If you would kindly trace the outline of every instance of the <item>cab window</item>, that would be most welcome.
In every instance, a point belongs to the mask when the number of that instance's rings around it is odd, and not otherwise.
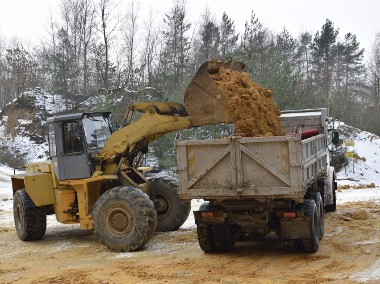
[[[56,150],[55,135],[54,126],[53,124],[49,124],[48,129],[48,133],[49,149],[50,155],[51,157],[56,156]]]
[[[81,138],[78,122],[66,122],[62,124],[63,130],[64,155],[80,154],[83,153],[83,144]]]

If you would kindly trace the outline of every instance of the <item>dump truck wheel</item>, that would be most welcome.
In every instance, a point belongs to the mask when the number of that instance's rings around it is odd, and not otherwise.
[[[294,248],[296,251],[309,252],[313,253],[319,250],[319,241],[320,240],[319,233],[319,217],[317,205],[313,199],[304,199],[304,207],[305,217],[309,218],[310,239],[294,239],[293,243]]]
[[[18,235],[21,240],[26,241],[38,240],[42,238],[45,234],[46,230],[46,215],[43,209],[36,206],[35,205],[25,190],[23,189],[16,191],[13,198],[14,199],[13,204],[14,219],[16,230]]]
[[[211,253],[216,251],[213,238],[213,234],[212,225],[206,224],[198,224],[197,227],[197,231],[198,241],[201,248],[205,253]]]
[[[138,189],[133,187],[127,187],[120,186],[113,188],[101,195],[94,205],[92,215],[94,222],[94,230],[99,240],[109,248],[115,251],[122,251],[124,252],[137,250],[144,246],[152,237],[155,231],[157,222],[157,218],[153,203],[145,193]]]
[[[324,207],[326,212],[335,212],[336,210],[336,200],[337,202],[336,198],[337,182],[333,182],[333,203],[329,205],[325,205],[325,207]]]
[[[319,239],[320,241],[319,232],[319,216],[318,209],[314,200],[310,199],[305,199],[304,202],[304,208],[305,216],[309,219],[310,239],[307,239],[303,240],[303,243],[304,251],[313,253],[319,250]]]
[[[201,249],[207,253],[212,252],[230,252],[234,250],[235,244],[235,233],[230,224],[201,224],[197,226],[198,239]],[[212,209],[211,205],[207,202],[205,202],[199,206],[199,211],[207,211]]]
[[[170,231],[174,231],[178,229],[187,219],[189,215],[191,207],[191,201],[183,201],[179,198],[178,191],[178,180],[173,178],[169,176],[163,176],[150,179],[151,187],[151,193],[154,200],[157,213],[157,226],[156,231],[163,232]]]
[[[209,253],[215,252],[215,247],[213,237],[212,225],[206,224],[198,224],[197,227],[197,231],[198,241],[201,248],[204,252]],[[208,202],[205,202],[199,206],[199,211],[206,211],[211,209],[211,207]]]
[[[201,248],[204,252],[209,253],[221,252],[225,253],[233,251],[235,244],[235,238],[232,232],[230,224],[197,224],[197,231],[198,241]]]
[[[321,241],[324,235],[324,210],[323,201],[320,193],[319,192],[312,194],[312,197],[316,204],[318,210],[319,216],[319,237]]]
[[[231,226],[228,224],[214,224],[213,227],[213,236],[214,244],[216,252],[230,252],[234,250],[235,246],[235,239],[234,235],[231,230]]]

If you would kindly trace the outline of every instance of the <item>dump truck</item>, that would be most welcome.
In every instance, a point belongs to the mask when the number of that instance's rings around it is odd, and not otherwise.
[[[179,195],[182,200],[201,199],[206,200],[194,214],[199,244],[202,250],[207,253],[218,252],[229,252],[233,250],[237,239],[262,238],[273,235],[293,246],[298,251],[316,252],[324,233],[324,211],[336,211],[336,185],[334,168],[329,164],[328,131],[326,124],[327,109],[311,109],[309,110],[283,111],[280,117],[281,124],[287,134],[283,136],[259,137],[245,137],[237,135],[222,139],[198,141],[188,141],[176,140],[176,146],[179,181]]]
[[[188,217],[190,210],[190,200],[180,200],[178,193],[178,180],[168,176],[146,178],[144,174],[145,168],[140,166],[143,155],[147,152],[149,144],[169,132],[198,126],[234,121],[227,114],[226,106],[227,102],[209,75],[222,67],[234,70],[244,70],[244,64],[218,60],[208,60],[201,66],[188,87],[183,104],[172,102],[144,102],[131,105],[126,114],[124,127],[113,131],[110,112],[77,113],[56,116],[47,119],[48,139],[50,158],[47,162],[35,162],[27,164],[25,173],[14,174],[11,178],[14,197],[13,209],[16,232],[21,240],[28,241],[42,239],[46,231],[46,215],[55,214],[57,221],[66,224],[80,224],[81,229],[93,229],[99,240],[109,248],[116,251],[135,251],[144,246],[152,237],[155,231],[170,231],[178,229]],[[131,121],[135,111],[142,114],[138,119]]]

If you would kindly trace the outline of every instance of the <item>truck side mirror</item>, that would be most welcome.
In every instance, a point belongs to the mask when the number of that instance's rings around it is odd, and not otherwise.
[[[337,131],[333,131],[332,134],[332,143],[336,146],[338,145],[339,141],[339,133]]]

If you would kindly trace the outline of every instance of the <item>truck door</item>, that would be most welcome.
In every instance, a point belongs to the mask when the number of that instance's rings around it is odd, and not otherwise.
[[[64,180],[71,179],[75,179],[88,178],[91,176],[90,167],[87,158],[87,153],[83,139],[83,135],[81,135],[80,126],[78,121],[71,121],[62,123],[63,152],[61,153],[63,161],[64,173]]]

